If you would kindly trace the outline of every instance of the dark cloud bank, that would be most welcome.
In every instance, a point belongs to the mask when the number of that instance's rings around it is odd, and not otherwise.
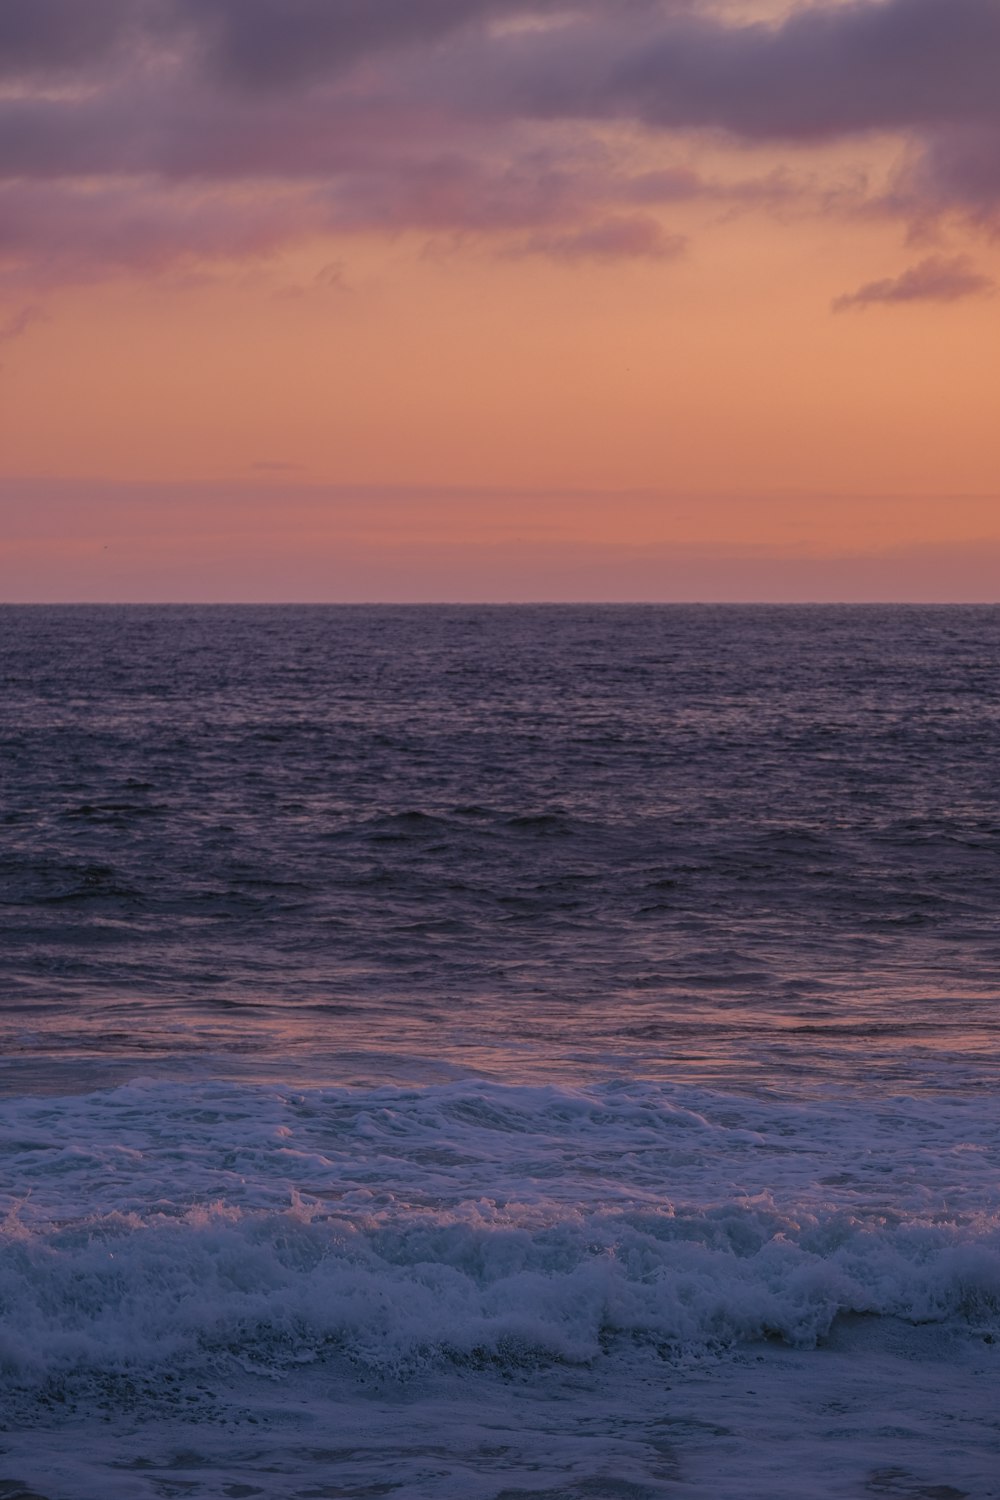
[[[306,230],[388,228],[507,235],[507,249],[568,259],[669,258],[683,243],[655,214],[687,196],[768,197],[776,182],[723,189],[672,162],[677,133],[707,132],[738,145],[771,144],[799,163],[806,147],[889,132],[899,138],[901,166],[882,208],[920,225],[956,215],[993,234],[1000,226],[1000,0],[869,0],[812,4],[776,24],[729,21],[700,0],[595,0],[566,6],[505,0],[1,0],[0,16],[0,262],[9,278],[79,277],[128,264],[147,270],[181,260],[264,252]],[[968,262],[931,257],[894,280],[872,283],[838,302],[841,307],[980,294],[990,285]],[[639,171],[614,155],[597,131],[615,120],[638,124],[663,153],[663,171]]]

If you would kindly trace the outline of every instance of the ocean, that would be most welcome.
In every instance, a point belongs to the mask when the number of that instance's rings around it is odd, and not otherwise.
[[[0,609],[0,904],[0,1496],[57,1500],[404,1497],[408,1500],[765,1500],[879,1496],[929,1500],[1000,1497],[1000,1111],[997,1100],[1000,865],[1000,609],[991,607],[36,607]]]

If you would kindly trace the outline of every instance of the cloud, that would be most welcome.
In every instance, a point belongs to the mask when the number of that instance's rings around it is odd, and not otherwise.
[[[0,318],[0,343],[14,340],[24,335],[31,327],[40,322],[47,321],[47,315],[42,308],[35,304],[27,304],[5,318]]]
[[[0,10],[0,77],[17,77],[34,73],[78,69],[107,57],[124,33],[130,14],[129,0],[3,0]]]
[[[107,60],[117,48],[129,44],[140,53],[150,47],[185,48],[196,64],[227,81],[248,88],[297,86],[315,77],[340,73],[362,56],[431,42],[448,32],[510,10],[509,0],[366,0],[4,0],[0,10],[0,77],[92,67]]]
[[[0,185],[0,274],[9,286],[39,286],[91,281],[124,270],[150,275],[178,269],[192,271],[216,261],[266,255],[315,223],[316,214],[302,194],[274,192],[268,199],[245,198],[205,189],[192,193],[127,182],[113,182],[95,187],[19,181]]]
[[[358,96],[382,91],[437,102],[451,115],[578,119],[633,118],[658,129],[725,129],[741,139],[790,140],[833,138],[870,130],[951,128],[957,125],[1000,125],[1000,9],[995,0],[857,0],[811,4],[776,23],[727,21],[706,4],[658,4],[653,0],[592,0],[567,7],[562,25],[488,26],[496,16],[553,21],[551,7],[538,1],[513,8],[509,0],[253,0],[86,0],[6,0],[0,22],[0,49],[16,67],[19,56],[61,67],[107,48],[129,18],[136,62],[154,62],[157,81],[169,80],[175,65],[194,91],[216,92],[219,79],[240,85],[228,103],[238,113],[247,93],[267,108],[277,97],[300,104],[303,80]]]
[[[674,255],[680,247],[654,215],[665,204],[704,197],[743,207],[802,204],[834,212],[835,203],[797,185],[797,169],[749,182],[709,182],[690,165],[690,147],[706,134],[750,146],[768,143],[803,157],[803,147],[893,131],[909,153],[881,207],[913,222],[953,213],[990,227],[1000,222],[1000,9],[999,0],[819,0],[771,22],[742,20],[704,0],[448,0],[0,0],[0,74],[16,82],[0,93],[0,254],[23,280],[36,260],[41,280],[133,265],[147,271],[220,255],[259,255],[307,233],[414,230],[491,237],[504,252],[522,246],[560,258]]]
[[[521,246],[521,253],[537,253],[568,261],[590,260],[649,259],[661,260],[674,258],[683,253],[687,243],[684,236],[668,233],[656,219],[645,215],[619,216],[605,218],[565,234],[536,235]]]
[[[938,130],[924,140],[921,151],[898,175],[894,188],[897,209],[918,222],[924,217],[932,218],[955,210],[970,220],[995,231],[1000,227],[1000,126],[971,124],[950,126]]]
[[[995,282],[989,277],[977,271],[968,258],[963,256],[951,258],[932,256],[905,270],[900,275],[867,283],[854,292],[840,296],[833,301],[832,309],[837,312],[853,309],[863,309],[876,304],[894,304],[918,302],[953,302],[970,297],[990,294],[995,288]]]
[[[957,210],[987,220],[1000,211],[1000,9],[997,0],[828,0],[798,8],[779,22],[729,22],[707,5],[637,11],[625,27],[597,9],[560,32],[516,33],[486,43],[482,37],[460,37],[448,58],[441,54],[421,65],[426,85],[470,117],[575,122],[629,121],[652,133],[713,131],[745,145],[770,145],[795,149],[893,132],[911,149],[907,171],[890,206],[908,218]]]
[[[1000,568],[998,495],[909,497],[814,495],[747,498],[618,490],[564,491],[282,484],[282,505],[276,510],[274,481],[264,479],[219,484],[0,479],[0,591],[8,602],[77,601],[215,602],[526,601],[995,601]],[[811,511],[819,522],[806,539],[788,535],[788,510]],[[910,537],[905,545],[886,548],[883,527],[887,506],[896,534]],[[847,506],[858,519],[849,549],[843,545],[842,511]],[[696,512],[693,531],[683,520]]]
[[[474,89],[486,107],[512,108],[549,117],[629,117],[659,128],[719,128],[745,140],[795,141],[836,138],[875,130],[925,128],[975,121],[1000,122],[996,77],[1000,51],[1000,9],[994,0],[857,0],[844,4],[826,2],[795,10],[781,22],[727,22],[706,7],[667,10],[652,5],[625,28],[608,12],[589,16],[567,32],[513,35],[494,43],[488,59],[480,46],[478,68],[463,71],[467,99]]]
[[[0,278],[21,287],[90,280],[125,270],[145,275],[197,270],[228,259],[261,258],[309,235],[378,231],[470,236],[561,259],[669,258],[681,248],[680,240],[663,228],[648,209],[687,198],[712,197],[721,190],[691,173],[635,173],[606,153],[530,150],[495,159],[445,152],[368,154],[364,145],[323,178],[275,177],[263,183],[242,177],[195,179],[116,173],[64,178],[20,176],[0,183]],[[344,277],[336,262],[324,277],[326,285]]]
[[[347,70],[359,57],[431,43],[444,34],[511,8],[501,0],[172,0],[172,20],[188,26],[197,37],[208,64],[224,77],[248,88],[283,88]]]

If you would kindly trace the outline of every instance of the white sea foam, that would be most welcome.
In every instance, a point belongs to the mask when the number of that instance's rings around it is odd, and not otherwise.
[[[813,1107],[634,1083],[585,1092],[472,1083],[425,1089],[283,1091],[216,1084],[193,1087],[140,1083],[96,1096],[6,1101],[0,1121],[11,1186],[0,1256],[1,1359],[7,1382],[24,1386],[162,1371],[274,1370],[345,1356],[360,1373],[402,1375],[455,1361],[515,1368],[550,1361],[587,1365],[622,1347],[653,1348],[672,1361],[773,1336],[803,1348],[825,1338],[839,1315],[871,1314],[990,1330],[1000,1312],[1000,1225],[989,1209],[998,1148],[998,1126],[970,1103],[900,1101],[877,1107],[850,1101]]]

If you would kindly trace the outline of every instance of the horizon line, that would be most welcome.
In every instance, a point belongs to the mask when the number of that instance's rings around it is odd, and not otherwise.
[[[948,609],[1000,607],[1000,599],[946,600],[907,599],[838,600],[804,599],[707,599],[694,600],[593,600],[585,599],[563,600],[540,599],[536,600],[403,600],[395,599],[347,600],[236,600],[116,599],[94,600],[68,599],[32,600],[0,600],[0,609],[78,608],[261,609],[334,609],[431,609],[454,608],[470,609],[679,608],[805,608],[876,609],[899,608]]]

